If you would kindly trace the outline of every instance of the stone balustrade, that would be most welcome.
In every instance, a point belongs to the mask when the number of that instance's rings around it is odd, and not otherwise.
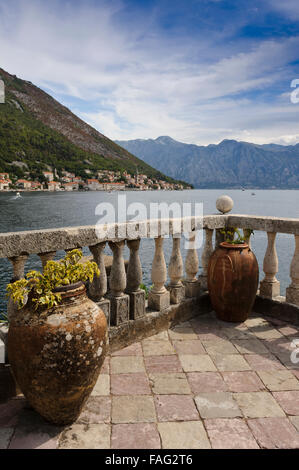
[[[277,233],[292,234],[295,238],[295,251],[290,269],[291,284],[286,291],[286,302],[299,306],[299,219],[294,219],[226,214],[228,213],[181,219],[171,219],[165,224],[172,239],[172,249],[170,259],[165,259],[164,251],[165,221],[148,221],[120,224],[109,224],[106,235],[99,238],[95,226],[64,228],[66,229],[41,230],[0,234],[0,257],[9,259],[13,267],[13,280],[20,279],[24,276],[26,262],[31,254],[39,254],[43,267],[48,260],[52,260],[58,250],[68,251],[75,248],[88,247],[101,272],[88,287],[88,294],[103,310],[111,327],[118,326],[138,319],[153,311],[160,312],[193,298],[198,298],[207,288],[207,276],[209,259],[214,248],[220,240],[221,230],[226,227],[237,227],[243,229],[246,240],[250,243],[250,230],[267,232],[268,242],[263,264],[264,276],[260,284],[260,295],[266,298],[273,299],[280,297],[280,284],[276,277],[279,270],[277,253],[275,245]],[[151,276],[152,282],[147,301],[145,291],[140,288],[143,281],[142,266],[140,260],[141,239],[133,234],[137,231],[143,234],[141,238],[151,238],[153,222],[156,224],[153,239],[154,251]],[[201,256],[201,269],[199,274],[199,263],[198,248],[194,242],[197,229],[204,229],[204,241]],[[184,264],[181,252],[181,237],[188,221],[189,239]],[[104,259],[104,250],[109,248],[114,255],[108,283]],[[126,244],[130,253],[127,272],[126,272],[123,252]],[[178,225],[181,226],[181,234],[178,234]],[[167,272],[170,281],[167,285]]]

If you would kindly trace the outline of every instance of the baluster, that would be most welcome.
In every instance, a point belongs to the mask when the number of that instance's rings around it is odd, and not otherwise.
[[[213,229],[210,229],[206,228],[205,231],[205,242],[201,258],[203,271],[199,276],[200,286],[202,290],[207,290],[208,288],[208,266],[210,257],[213,252]]]
[[[42,264],[42,265],[43,270],[47,262],[53,259],[56,254],[56,251],[52,251],[52,252],[39,253],[38,256],[40,257]]]
[[[181,280],[183,276],[183,262],[180,249],[180,244],[181,238],[173,238],[172,252],[169,264],[168,271],[170,282],[168,289],[170,293],[170,302],[173,304],[177,304],[181,302],[185,296],[185,288],[183,285]]]
[[[244,235],[245,241],[248,245],[251,250],[251,238],[252,230],[250,229],[243,229],[243,233]]]
[[[13,270],[13,278],[10,282],[14,282],[23,278],[24,278],[25,265],[28,258],[28,255],[18,255],[20,256],[16,256],[8,258],[12,264]],[[18,306],[10,297],[7,304],[7,314],[8,320],[11,320],[14,315],[17,311],[18,310]],[[26,301],[27,303],[27,298]]]
[[[129,320],[129,296],[123,293],[126,287],[126,276],[125,265],[123,255],[124,241],[117,242],[109,242],[109,246],[113,253],[113,260],[111,268],[109,281],[110,289],[111,290],[108,297],[110,300],[110,306],[111,324],[117,326]]]
[[[93,256],[93,260],[97,265],[100,271],[100,276],[94,276],[93,282],[89,284],[88,289],[88,294],[91,299],[96,302],[98,306],[102,309],[106,317],[108,325],[109,327],[110,321],[110,300],[105,298],[104,297],[107,292],[107,277],[105,263],[105,259],[104,250],[107,242],[102,242],[95,245],[89,247],[89,248]]]
[[[126,291],[130,298],[130,319],[135,319],[145,314],[145,294],[144,290],[139,287],[142,282],[142,268],[139,255],[140,239],[135,240],[128,240],[127,245],[130,251],[130,254],[127,272],[127,286]]]
[[[268,243],[267,248],[264,259],[263,268],[265,274],[265,278],[261,281],[260,286],[260,295],[265,297],[272,298],[276,297],[280,295],[280,283],[275,276],[278,271],[278,260],[275,243],[276,233],[272,232],[267,232],[268,239]]]
[[[186,278],[184,284],[185,282],[185,293],[186,297],[196,297],[199,293],[200,284],[196,276],[199,268],[199,263],[197,251],[195,248],[195,239],[196,235],[193,231],[189,235],[189,249],[188,247],[185,263]]]
[[[167,273],[166,266],[163,249],[163,240],[162,236],[155,239],[155,252],[152,267],[152,272],[151,279],[152,277],[153,286],[149,294],[148,305],[152,310],[160,311],[169,307],[170,303],[170,294],[165,287],[165,283],[167,278]]]
[[[286,302],[292,304],[299,305],[299,235],[295,235],[295,249],[293,257],[290,268],[290,272],[291,282],[290,286],[286,289]]]

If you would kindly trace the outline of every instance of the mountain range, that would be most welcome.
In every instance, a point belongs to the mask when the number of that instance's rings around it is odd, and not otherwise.
[[[197,188],[299,188],[299,145],[287,146],[272,144],[261,145],[233,140],[224,140],[220,143],[203,146],[179,142],[167,136],[162,136],[155,139],[141,139],[115,142],[149,164],[171,177],[189,182]]]
[[[82,120],[48,94],[30,82],[21,79],[0,68],[0,77],[5,83],[5,103],[0,104],[0,172],[5,172],[20,177],[28,176],[40,179],[44,170],[56,169],[58,173],[64,169],[86,178],[87,174],[96,175],[98,170],[126,170],[133,175],[138,167],[139,173],[169,182],[174,182],[172,178],[166,176],[112,141]]]

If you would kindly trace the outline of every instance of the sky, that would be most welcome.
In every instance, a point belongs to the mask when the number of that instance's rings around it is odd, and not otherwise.
[[[221,142],[224,138],[259,143],[299,144],[299,103],[291,102],[291,82],[299,78],[299,0],[56,0],[0,0],[0,66],[10,73],[32,82],[49,93],[83,119],[113,140],[146,139],[166,135],[183,142],[204,145]]]

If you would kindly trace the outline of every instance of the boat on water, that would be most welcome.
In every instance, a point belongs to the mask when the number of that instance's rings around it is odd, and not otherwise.
[[[252,196],[256,196],[255,195],[254,191],[253,193],[251,193]]]

